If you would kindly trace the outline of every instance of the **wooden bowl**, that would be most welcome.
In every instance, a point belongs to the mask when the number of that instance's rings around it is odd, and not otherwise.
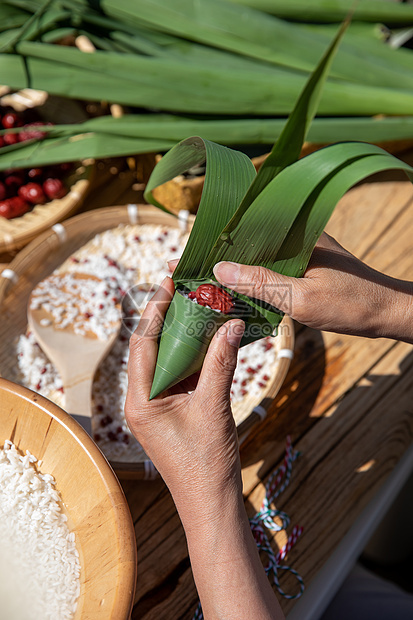
[[[0,324],[0,376],[14,380],[13,370],[16,364],[15,340],[26,331],[27,323],[26,311],[29,297],[33,288],[42,280],[48,276],[72,254],[84,245],[98,233],[122,224],[152,224],[176,227],[180,225],[179,219],[154,207],[145,205],[124,206],[103,208],[78,215],[64,222],[58,229],[45,232],[23,249],[0,275],[0,309],[2,317]],[[278,357],[272,373],[272,380],[258,402],[256,398],[248,397],[233,407],[235,419],[241,436],[245,436],[253,425],[261,421],[264,415],[264,410],[275,396],[282,385],[290,364],[294,345],[294,329],[292,320],[285,316],[280,328],[280,334],[276,345],[281,353]],[[138,462],[110,462],[120,478],[149,478],[156,475],[149,460]],[[194,216],[189,215],[187,223],[190,228],[193,224]]]
[[[42,461],[41,471],[52,475],[56,481],[56,488],[60,493],[70,529],[75,533],[81,564],[81,591],[74,620],[90,618],[126,620],[130,617],[133,601],[136,578],[136,543],[133,525],[128,506],[122,490],[110,466],[93,441],[72,418],[56,405],[32,391],[0,378],[0,444],[4,445],[4,440],[11,440],[23,453],[27,450]]]

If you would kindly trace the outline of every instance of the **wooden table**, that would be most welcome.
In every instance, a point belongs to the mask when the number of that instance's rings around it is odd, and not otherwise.
[[[290,484],[276,502],[291,518],[291,525],[298,524],[304,527],[303,534],[287,558],[287,563],[299,572],[307,588],[382,486],[411,443],[413,434],[413,351],[411,346],[384,339],[373,340],[320,332],[297,325],[295,357],[283,388],[273,403],[266,420],[254,429],[241,448],[246,509],[251,517],[261,506],[266,479],[283,459],[286,436],[291,435],[294,445],[303,455],[295,462]],[[132,618],[136,620],[190,620],[198,600],[192,577],[184,533],[171,498],[162,481],[153,481],[123,481],[123,485],[134,520],[138,550],[138,578]],[[328,231],[353,253],[375,268],[402,279],[413,279],[413,187],[404,177],[386,174],[353,188],[339,204],[328,226]],[[284,612],[289,614],[297,603],[291,600],[280,599]],[[281,584],[288,591],[297,587],[294,579],[281,577]],[[275,550],[286,542],[286,532],[280,532],[273,541]]]

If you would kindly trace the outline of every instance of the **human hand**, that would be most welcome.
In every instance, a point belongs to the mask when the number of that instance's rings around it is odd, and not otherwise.
[[[130,339],[129,384],[125,408],[125,414],[129,427],[155,465],[169,487],[183,522],[190,513],[191,523],[196,519],[213,518],[213,514],[220,510],[224,498],[230,494],[239,499],[242,495],[241,474],[236,429],[230,406],[229,394],[237,359],[238,348],[244,329],[244,323],[239,320],[232,320],[222,326],[211,342],[199,378],[194,377],[191,382],[181,383],[149,402],[149,397],[158,350],[157,339],[167,309],[174,293],[174,286],[171,278],[166,278],[161,287],[146,307],[136,331]]]
[[[349,334],[371,337],[388,337],[413,342],[413,329],[406,317],[411,315],[413,307],[413,287],[411,283],[394,279],[372,269],[347,251],[329,235],[323,233],[314,251],[303,278],[288,277],[264,268],[225,262],[218,263],[214,268],[215,277],[223,285],[236,291],[270,303],[296,320],[312,328]],[[277,295],[277,290],[285,293]]]
[[[146,307],[136,331],[130,339],[129,383],[125,409],[125,414],[129,427],[157,468],[170,490],[185,530],[193,573],[202,605],[204,617],[209,619],[248,620],[255,618],[262,620],[282,620],[284,617],[264,570],[251,531],[242,496],[241,470],[236,429],[230,406],[229,394],[237,359],[238,348],[245,326],[241,320],[230,320],[218,330],[209,347],[199,378],[193,378],[193,384],[179,384],[150,401],[149,397],[158,350],[157,341],[166,311],[175,291],[171,278],[166,278],[159,290]],[[195,390],[188,394],[189,386]]]

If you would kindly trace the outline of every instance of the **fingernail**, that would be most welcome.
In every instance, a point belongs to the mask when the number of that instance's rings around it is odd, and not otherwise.
[[[160,285],[159,284],[159,288],[163,288],[167,281],[171,279],[169,276],[166,276],[162,281]]]
[[[239,277],[240,269],[240,265],[232,262],[224,261],[216,264],[213,269],[214,274],[220,282],[229,286],[236,285],[238,281]]]
[[[245,323],[241,320],[230,321],[230,322],[226,324],[227,328],[226,335],[228,343],[232,346],[238,348],[245,330]]]

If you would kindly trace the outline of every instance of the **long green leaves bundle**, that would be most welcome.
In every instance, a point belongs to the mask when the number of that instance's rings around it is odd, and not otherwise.
[[[323,51],[333,39],[332,26],[324,25],[331,7],[337,7],[337,16],[347,9],[348,1],[308,0],[304,5],[318,9],[317,24],[293,23],[282,18],[305,14],[302,1],[258,3],[246,0],[179,0],[102,0],[98,3],[82,0],[8,0],[0,4],[0,81],[14,89],[32,87],[65,97],[97,101],[105,100],[146,110],[129,137],[121,133],[111,141],[114,154],[130,154],[132,138],[136,138],[137,153],[145,149],[166,149],[190,133],[186,128],[192,121],[194,132],[226,144],[273,143]],[[322,142],[333,142],[341,139],[348,129],[347,136],[379,142],[390,139],[410,138],[413,106],[412,51],[405,49],[392,49],[379,39],[372,26],[355,21],[334,60],[318,109],[321,117],[312,128],[309,139]],[[376,18],[390,22],[389,8],[406,27],[413,24],[412,6],[377,0],[361,0],[355,14],[362,20],[374,4]],[[104,140],[104,128],[96,126],[95,134],[79,141],[77,150],[84,146],[83,156],[105,157],[111,150]],[[82,129],[74,129],[71,133],[52,134],[39,150],[27,147],[27,157],[40,156],[48,147],[50,156]],[[90,55],[68,45],[55,45],[64,37],[86,35],[97,49]],[[186,117],[159,121],[166,135],[159,136],[158,121],[163,112]],[[390,123],[372,121],[376,116],[392,117]],[[289,15],[274,12],[283,6],[288,7]],[[117,131],[114,124],[110,135]],[[9,155],[1,153],[0,160]]]
[[[205,139],[229,146],[250,144],[271,146],[279,137],[286,123],[285,119],[235,119],[203,120],[170,115],[152,114],[135,114],[117,118],[106,116],[93,119],[80,124],[61,125],[48,128],[45,139],[41,141],[22,142],[0,149],[0,170],[41,166],[89,158],[103,158],[166,151],[189,135],[202,135]],[[307,141],[324,145],[330,142],[333,134],[337,141],[351,140],[384,143],[409,139],[413,141],[413,117],[394,118],[386,117],[369,119],[361,118],[337,119],[315,118],[308,132]],[[1,136],[6,131],[0,131]]]

